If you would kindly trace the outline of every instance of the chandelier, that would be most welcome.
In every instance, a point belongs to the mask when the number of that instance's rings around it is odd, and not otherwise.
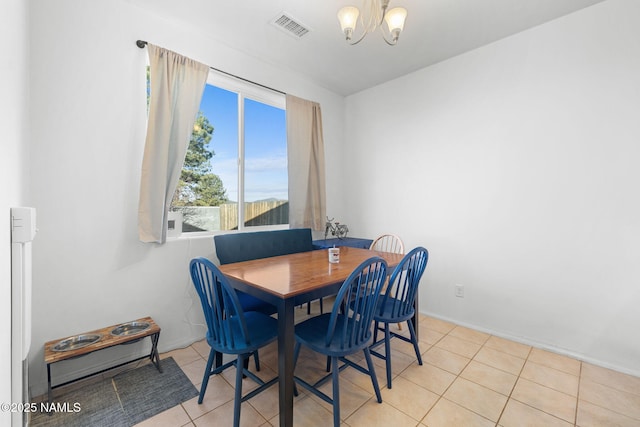
[[[397,7],[387,11],[389,0],[363,0],[362,14],[358,8],[351,6],[344,7],[338,11],[338,19],[347,42],[353,46],[363,40],[367,34],[373,32],[379,27],[383,38],[388,45],[396,45],[400,33],[403,29],[407,14],[407,10],[401,7]],[[362,34],[356,41],[352,41],[358,21],[360,21],[362,28]],[[382,23],[386,21],[387,31],[385,32]]]

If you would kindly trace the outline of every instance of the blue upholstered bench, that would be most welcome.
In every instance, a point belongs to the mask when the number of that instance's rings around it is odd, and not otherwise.
[[[213,237],[217,256],[221,264],[226,264],[289,254],[314,250],[311,231],[310,229],[296,229],[217,235]],[[245,293],[237,292],[244,311],[259,311],[271,315],[277,311],[274,306]]]

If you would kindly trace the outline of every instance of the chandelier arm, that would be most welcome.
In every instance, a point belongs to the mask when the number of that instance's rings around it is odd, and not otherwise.
[[[388,6],[389,5],[382,5],[382,14],[379,24],[378,22],[378,27],[382,27],[382,25],[384,21],[386,14]]]
[[[393,46],[397,45],[398,37],[394,37],[393,33],[392,33],[388,31],[385,32],[383,27],[381,25],[380,28],[380,32],[384,41],[388,44],[388,45]],[[386,32],[387,33],[391,35],[391,41],[388,40],[386,36]]]
[[[397,43],[397,39],[394,40],[396,41],[390,41],[385,37],[384,33],[382,33],[382,37],[385,42],[389,45],[391,46],[395,46]]]
[[[354,42],[347,41],[349,45],[355,45],[359,43],[365,38],[368,33],[365,31],[359,39]]]

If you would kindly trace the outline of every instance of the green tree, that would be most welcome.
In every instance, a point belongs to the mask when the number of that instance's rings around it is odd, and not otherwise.
[[[214,128],[203,113],[199,112],[195,122],[178,185],[172,201],[172,207],[187,206],[217,206],[229,201],[222,181],[218,175],[212,173],[210,160],[215,155],[214,151],[207,148],[212,138]]]
[[[195,122],[177,189],[172,199],[172,207],[197,206],[218,206],[229,201],[222,181],[218,175],[211,173],[211,159],[215,154],[214,150],[209,150],[207,146],[212,138],[214,128],[210,123],[207,117],[200,110]],[[147,113],[149,108],[151,88],[150,83],[150,67],[146,66],[146,77]]]

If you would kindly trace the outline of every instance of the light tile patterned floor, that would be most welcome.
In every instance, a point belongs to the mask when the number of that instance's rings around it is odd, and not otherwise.
[[[376,403],[370,378],[352,369],[341,372],[341,413],[345,427],[406,426],[428,427],[481,426],[520,427],[525,426],[577,426],[584,427],[607,426],[640,426],[640,379],[525,345],[500,338],[425,316],[420,316],[420,347],[425,364],[418,366],[412,346],[396,339],[392,343],[393,369],[393,389],[387,389],[384,362],[375,357],[376,371],[382,390],[383,404]],[[141,423],[136,427],[226,426],[232,424],[234,372],[231,368],[222,375],[211,378],[203,404],[199,406],[195,398]],[[242,405],[241,426],[278,426],[278,390],[276,385]],[[331,406],[303,391],[294,401],[295,426],[325,426],[331,423]],[[165,353],[162,357],[173,357],[199,390],[209,349],[205,341],[200,341],[187,348]],[[302,352],[296,374],[307,378],[321,375],[325,361],[314,354]],[[272,345],[261,351],[261,378],[275,376],[277,362],[276,346]],[[255,387],[251,380],[245,380],[245,391]],[[306,308],[296,310],[299,318],[306,317]]]

